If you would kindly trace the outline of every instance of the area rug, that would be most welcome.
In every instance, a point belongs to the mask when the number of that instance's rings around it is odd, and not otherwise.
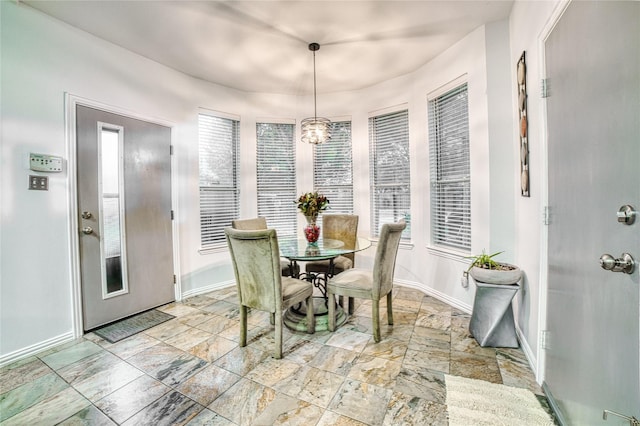
[[[553,419],[544,409],[533,393],[529,390],[467,378],[445,375],[446,391],[446,402],[450,426],[481,426],[485,425],[498,426],[514,425],[520,426],[555,425]]]
[[[94,330],[93,333],[103,338],[109,342],[114,343],[167,321],[176,317],[155,309],[153,309]]]

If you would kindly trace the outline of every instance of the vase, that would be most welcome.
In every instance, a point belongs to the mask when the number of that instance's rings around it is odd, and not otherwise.
[[[317,244],[317,241],[320,235],[320,227],[316,223],[317,219],[317,215],[305,215],[305,217],[307,224],[304,229],[304,234],[307,241],[311,244]]]

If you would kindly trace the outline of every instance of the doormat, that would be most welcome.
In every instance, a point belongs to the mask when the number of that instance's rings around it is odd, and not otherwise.
[[[153,327],[174,318],[174,316],[158,310],[153,309],[94,330],[93,333],[101,337],[111,343],[115,343],[121,340]]]
[[[446,402],[450,426],[512,425],[517,426],[526,425],[530,426],[545,425],[555,425],[553,418],[543,407],[534,394],[529,390],[467,378],[445,375],[446,391]]]

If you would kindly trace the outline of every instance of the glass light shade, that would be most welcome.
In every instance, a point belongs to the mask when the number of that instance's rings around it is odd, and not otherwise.
[[[321,117],[314,117],[312,118],[307,118],[302,120],[301,125],[301,140],[306,143],[315,144],[320,144],[329,141],[331,138],[331,122],[329,119]]]

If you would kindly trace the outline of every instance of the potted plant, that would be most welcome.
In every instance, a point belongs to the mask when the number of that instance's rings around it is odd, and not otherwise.
[[[499,252],[489,255],[483,250],[482,254],[469,257],[472,261],[467,271],[476,281],[486,283],[493,284],[510,285],[515,284],[522,278],[522,272],[518,266],[502,262],[497,262],[492,258],[504,252]]]

